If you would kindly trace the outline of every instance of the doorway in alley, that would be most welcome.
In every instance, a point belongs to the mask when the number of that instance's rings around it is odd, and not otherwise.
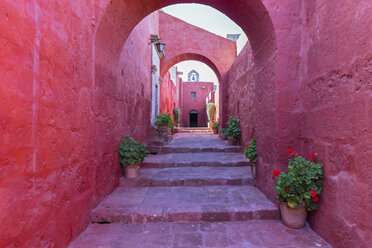
[[[189,127],[198,127],[198,112],[196,111],[190,111],[189,114]]]

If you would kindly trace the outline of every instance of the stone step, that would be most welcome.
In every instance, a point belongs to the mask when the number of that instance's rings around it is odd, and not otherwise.
[[[167,145],[161,146],[152,145],[154,146],[148,146],[149,151],[153,153],[174,153],[207,152],[231,152],[242,153],[242,148],[239,146],[229,146],[226,140],[220,140],[217,134],[203,133],[196,134],[194,133],[178,133],[173,136],[173,140]]]
[[[178,132],[181,133],[213,133],[213,130],[210,128],[203,127],[200,127],[196,128],[177,128]]]
[[[236,153],[241,153],[242,151],[241,147],[239,146],[230,146],[220,147],[216,146],[206,147],[197,147],[183,146],[185,147],[179,146],[178,147],[167,145],[163,146],[157,145],[149,145],[147,148],[150,153],[155,154],[179,153],[198,153],[205,152]]]
[[[161,248],[170,247],[205,248],[209,247],[220,248],[241,248],[268,247],[282,248],[311,248],[315,247],[328,248],[332,248],[324,240],[314,233],[308,225],[304,228],[295,230],[287,228],[281,224],[281,220],[250,220],[252,221],[234,222],[188,222],[170,223],[162,222],[158,223],[136,224],[127,224],[115,223],[103,225],[99,224],[90,224],[86,230],[76,239],[70,244],[69,248],[101,248],[105,247],[126,248]]]
[[[137,179],[127,179],[125,178],[121,179],[121,186],[140,187],[148,187],[171,186],[199,186],[222,185],[253,185],[253,181],[250,167],[206,167],[189,167],[167,168],[156,169],[150,168],[141,168]]]
[[[92,212],[91,220],[95,223],[111,223],[115,222],[130,223],[165,222],[196,221],[207,221],[211,222],[222,221],[244,221],[254,219],[275,219],[279,218],[279,212],[276,206],[265,197],[263,193],[253,186],[244,185],[246,186],[229,186],[175,187],[130,187],[120,186],[96,207]]]
[[[153,168],[183,167],[211,166],[216,167],[221,167],[225,166],[227,167],[246,166],[250,166],[249,160],[245,158],[243,154],[239,153],[205,152],[203,153],[170,153],[164,154],[150,155],[146,158],[142,164],[142,167]]]

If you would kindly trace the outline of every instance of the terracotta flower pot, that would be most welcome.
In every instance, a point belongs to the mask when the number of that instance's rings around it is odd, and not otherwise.
[[[227,138],[227,136],[222,132],[218,134],[220,135],[219,136],[221,140],[226,140]]]
[[[125,177],[128,178],[132,178],[130,179],[136,178],[138,177],[139,171],[140,166],[137,164],[133,164],[135,165],[129,165],[125,167]]]
[[[296,208],[292,208],[287,206],[287,203],[281,202],[280,204],[280,208],[282,219],[283,224],[286,226],[290,228],[296,228],[294,229],[302,228],[304,227],[306,223],[307,211],[305,207],[303,206],[297,209]]]
[[[218,134],[218,129],[216,128],[214,128],[212,129],[214,134]]]
[[[237,145],[237,138],[231,137],[233,136],[229,136],[227,137],[228,141],[228,145],[233,146]]]
[[[163,137],[166,136],[171,133],[171,131],[170,127],[166,126],[160,126],[158,127],[159,135],[159,136]]]

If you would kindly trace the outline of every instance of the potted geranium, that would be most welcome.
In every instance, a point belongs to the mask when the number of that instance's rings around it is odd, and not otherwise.
[[[214,120],[212,123],[212,129],[214,134],[217,134],[218,132],[218,130],[219,122],[218,122]]]
[[[258,156],[256,148],[256,139],[252,139],[252,140],[249,145],[247,144],[244,149],[244,154],[247,159],[249,159],[251,165],[251,169],[252,177],[255,178],[256,178],[256,168],[257,156]]]
[[[164,114],[157,115],[154,123],[158,128],[159,136],[167,136],[167,135],[172,133],[173,125],[173,121],[171,115],[168,113],[162,113]]]
[[[298,152],[293,152],[292,148],[287,150],[288,155],[289,153],[288,174],[277,170],[273,171],[274,188],[277,192],[277,198],[280,203],[280,207],[283,223],[290,228],[301,228],[305,226],[307,211],[317,210],[319,198],[322,192],[323,164],[314,162],[317,154],[309,153],[310,161],[300,156]]]
[[[237,142],[240,135],[240,125],[239,122],[241,121],[233,116],[230,116],[230,117],[227,123],[227,127],[225,131],[225,133],[228,137],[228,144],[231,145],[237,145]]]
[[[123,174],[125,174],[126,178],[137,178],[140,165],[148,155],[150,153],[146,149],[146,144],[143,144],[135,140],[131,136],[125,135],[120,143],[119,148],[119,160]]]

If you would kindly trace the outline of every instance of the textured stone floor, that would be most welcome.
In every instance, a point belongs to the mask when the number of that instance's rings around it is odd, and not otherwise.
[[[287,228],[281,224],[279,220],[254,220],[242,222],[189,222],[167,223],[129,224],[115,223],[107,225],[91,224],[83,234],[70,245],[70,248],[177,248],[204,248],[209,247],[220,248],[224,247],[235,248],[275,248],[279,247],[292,248],[297,248],[330,247],[325,241],[320,238],[308,227],[297,230]]]
[[[246,166],[234,167],[219,167],[202,166],[198,167],[183,167],[163,168],[159,169],[153,168],[141,168],[141,172],[139,178],[135,179],[121,179],[121,185],[125,186],[181,186],[226,185],[252,185],[253,183],[250,167]]]
[[[148,156],[143,163],[143,167],[150,167],[154,168],[159,167],[178,167],[207,166],[225,166],[229,167],[234,166],[250,166],[249,160],[246,159],[242,153],[212,152],[201,152],[195,153],[174,153],[151,155]]]
[[[211,134],[178,133],[168,145],[154,148],[160,153],[148,157],[140,171],[139,179],[121,179],[120,186],[94,209],[91,214],[91,223],[85,231],[71,244],[69,248],[159,248],[172,247],[176,248],[221,247],[241,248],[260,247],[274,248],[279,247],[293,248],[312,247],[330,247],[308,227],[299,230],[289,229],[283,226],[279,218],[278,208],[271,202],[255,187],[250,171],[250,162],[243,157],[240,147],[227,146],[227,141],[220,140],[217,135]]]
[[[279,212],[276,206],[271,202],[254,186],[213,186],[191,187],[139,187],[135,188],[131,187],[120,186],[92,212],[92,222],[109,222],[140,223],[162,221],[225,221],[236,220],[238,221],[256,219],[272,219],[279,218]]]

